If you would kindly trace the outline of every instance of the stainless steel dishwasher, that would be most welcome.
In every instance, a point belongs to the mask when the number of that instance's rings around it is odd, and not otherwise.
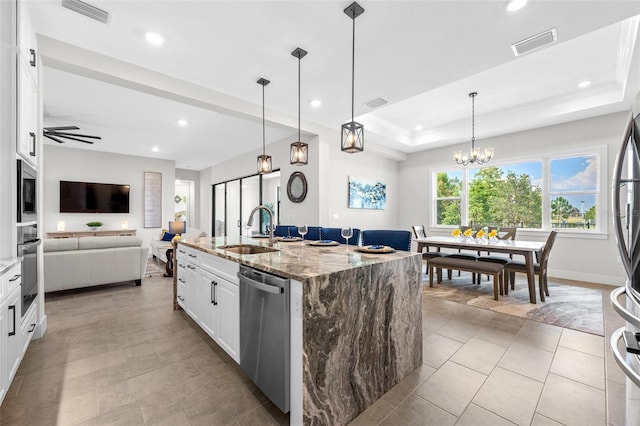
[[[290,284],[289,280],[241,265],[238,275],[240,282],[240,366],[246,374],[279,409],[285,413],[289,412],[290,388]]]

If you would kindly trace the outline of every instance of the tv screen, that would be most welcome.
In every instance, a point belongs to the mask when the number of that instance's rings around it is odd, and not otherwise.
[[[130,186],[126,185],[82,182],[60,181],[60,213],[129,213],[129,196]]]

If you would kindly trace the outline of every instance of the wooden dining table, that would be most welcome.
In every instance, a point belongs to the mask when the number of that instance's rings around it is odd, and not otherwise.
[[[446,236],[432,236],[430,237],[416,239],[418,252],[422,252],[423,248],[436,248],[439,252],[441,248],[468,250],[476,252],[483,252],[504,253],[512,255],[520,255],[524,257],[527,274],[527,279],[529,290],[530,302],[536,304],[535,280],[534,271],[534,253],[540,252],[546,243],[542,242],[517,240],[506,240],[494,239],[496,240]],[[542,286],[540,288],[541,300],[544,299]]]

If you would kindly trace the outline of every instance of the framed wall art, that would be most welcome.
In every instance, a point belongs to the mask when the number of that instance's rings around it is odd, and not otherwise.
[[[378,181],[374,182],[368,181],[351,176],[349,176],[349,183],[348,208],[364,209],[374,209],[383,210],[386,206],[386,184]]]

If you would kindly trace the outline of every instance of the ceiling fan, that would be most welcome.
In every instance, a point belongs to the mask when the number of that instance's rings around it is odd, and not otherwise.
[[[43,136],[55,141],[59,143],[64,143],[67,141],[60,138],[62,138],[77,141],[90,144],[94,144],[94,141],[84,139],[90,139],[101,140],[101,136],[94,136],[81,134],[71,133],[66,132],[72,130],[79,130],[79,127],[75,126],[59,126],[57,127],[43,127]]]

